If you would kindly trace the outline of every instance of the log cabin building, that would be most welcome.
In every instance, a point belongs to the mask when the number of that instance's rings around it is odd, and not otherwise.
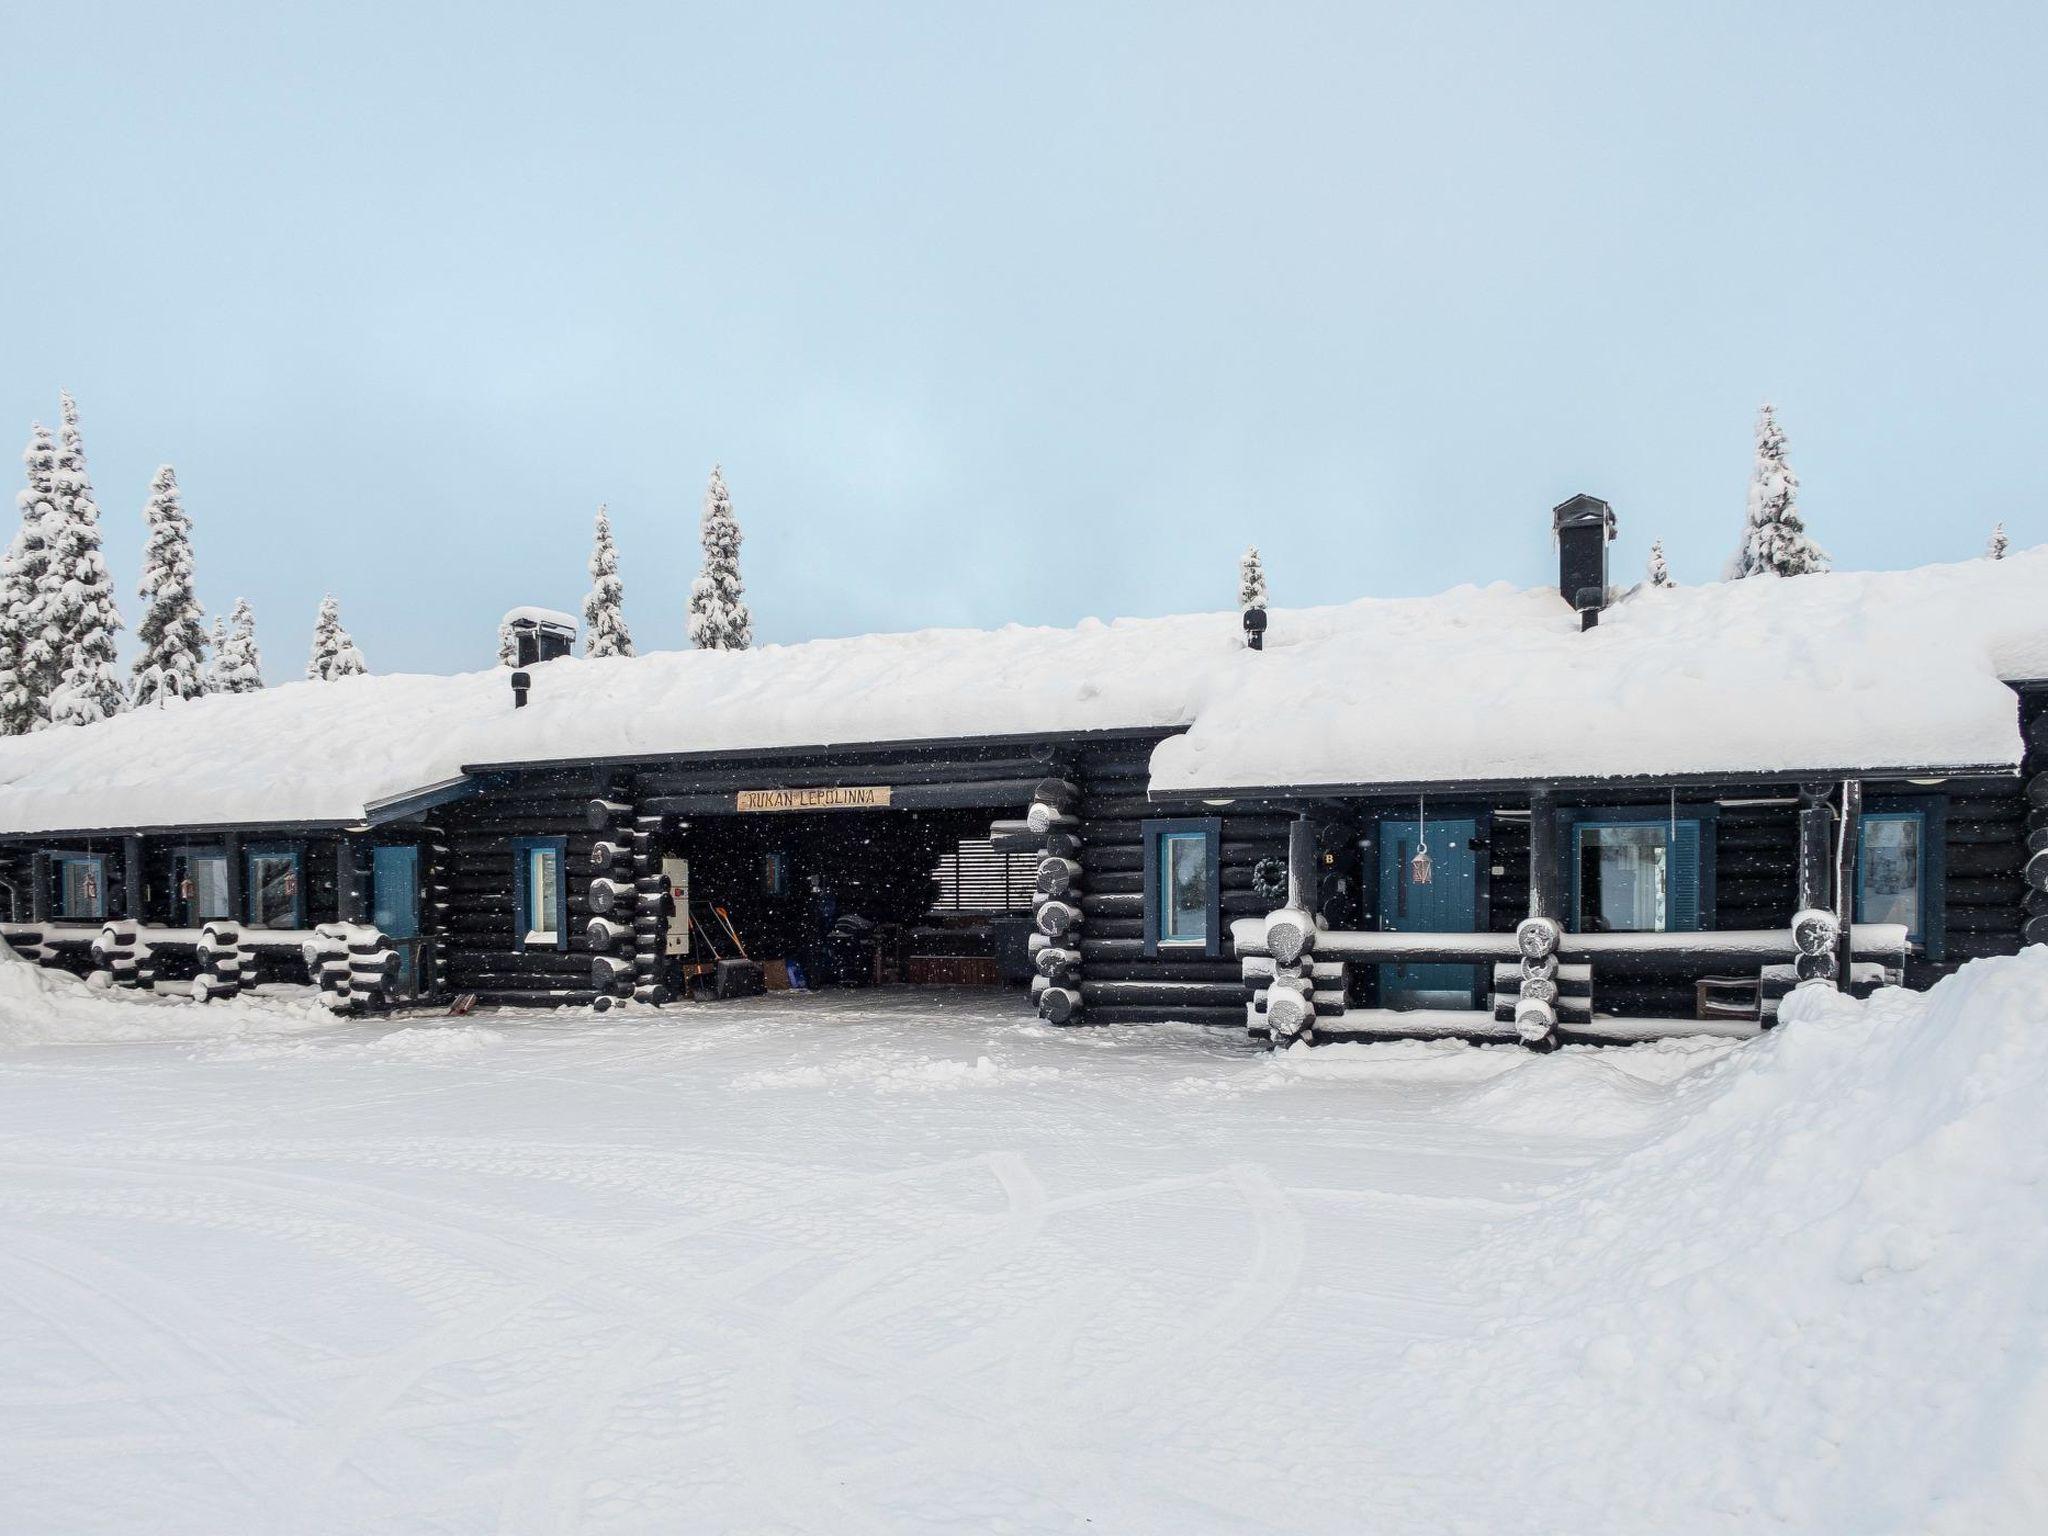
[[[1052,1023],[1211,1023],[1281,1042],[1429,1035],[1553,1044],[1763,1030],[1792,986],[1924,985],[1962,962],[2048,937],[2048,550],[1948,566],[1621,592],[1606,572],[1613,511],[1584,495],[1552,510],[1558,582],[1303,610],[884,636],[595,661],[572,656],[573,628],[545,610],[514,610],[521,665],[454,677],[363,677],[192,700],[0,743],[0,910],[15,951],[116,985],[188,989],[203,999],[258,986],[319,984],[335,1007],[658,1005],[779,985],[1002,985]]]

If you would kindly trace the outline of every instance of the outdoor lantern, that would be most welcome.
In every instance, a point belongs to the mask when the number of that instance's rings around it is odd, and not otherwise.
[[[1263,638],[1267,625],[1267,611],[1261,606],[1244,609],[1242,620],[1248,648],[1255,650],[1261,650],[1263,646]]]
[[[1426,804],[1419,798],[1418,805],[1418,848],[1410,863],[1411,882],[1416,885],[1429,885],[1433,878],[1433,862],[1428,848],[1426,826]]]

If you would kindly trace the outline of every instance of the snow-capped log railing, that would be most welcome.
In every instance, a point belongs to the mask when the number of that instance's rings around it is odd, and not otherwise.
[[[1286,902],[1258,924],[1256,941],[1251,947],[1235,942],[1237,929],[1233,924],[1233,938],[1248,995],[1247,1030],[1255,1037],[1263,1034],[1274,1046],[1314,1042],[1322,1032],[1339,1028],[1346,1011],[1349,977],[1343,958],[1322,947],[1328,930],[1321,927],[1318,913],[1320,890],[1316,830],[1305,816],[1288,826]]]
[[[89,951],[101,932],[98,927],[70,926],[48,922],[0,923],[0,937],[4,937],[11,947],[26,958],[45,964],[52,962],[60,949],[83,948]]]
[[[355,1013],[378,1007],[388,1000],[401,959],[391,940],[371,925],[348,923],[318,925],[302,947],[306,962],[329,1008],[337,1012]]]
[[[194,979],[192,995],[200,1001],[237,996],[243,985],[243,935],[239,924],[225,920],[216,920],[205,925],[195,946],[199,969]]]
[[[1470,1010],[1323,1009],[1334,974],[1309,974],[1317,1039],[1444,1035],[1477,1038],[1517,1038],[1538,1045],[1557,1036],[1617,1040],[1651,1039],[1680,1034],[1745,1035],[1775,1019],[1774,980],[1787,992],[1798,978],[1802,944],[1834,943],[1826,929],[1810,922],[1796,936],[1794,928],[1650,933],[1556,933],[1554,946],[1531,968],[1520,933],[1426,933],[1306,929],[1315,964],[1492,964],[1492,1007]],[[1631,973],[1696,978],[1717,972],[1756,973],[1763,987],[1762,1020],[1629,1019],[1594,1013],[1595,978],[1601,962],[1626,960]],[[1271,945],[1301,943],[1305,931],[1283,911],[1264,918],[1241,918],[1232,923],[1232,937],[1249,988],[1267,989],[1250,1013],[1254,1034],[1270,1027],[1270,979],[1282,954]],[[1859,987],[1901,982],[1908,948],[1907,931],[1898,924],[1855,924],[1851,932],[1852,982]],[[1552,1023],[1538,1032],[1542,1012],[1524,1008],[1532,996],[1547,1006]],[[1522,992],[1531,972],[1556,989]]]
[[[1482,1042],[1521,1043],[1521,1034],[1512,1018],[1503,1020],[1485,1010],[1455,1009],[1394,1010],[1375,1008],[1352,1008],[1339,1028],[1324,1031],[1319,1038],[1326,1043],[1418,1038],[1461,1039]],[[1754,1019],[1720,1017],[1708,1019],[1601,1016],[1584,1023],[1560,1024],[1560,1033],[1574,1041],[1621,1044],[1690,1036],[1748,1039],[1761,1033],[1765,1025]]]
[[[1560,963],[1552,954],[1547,972],[1539,965],[1531,976],[1531,960],[1525,955],[1519,963],[1503,962],[1493,965],[1492,1007],[1495,1020],[1506,1025],[1515,1023],[1519,1005],[1526,996],[1548,1003],[1558,1029],[1572,1030],[1591,1022],[1593,1015],[1592,965],[1588,962]],[[1527,985],[1533,980],[1541,984],[1532,988]]]
[[[591,799],[586,810],[589,827],[598,835],[592,850],[588,898],[591,915],[585,923],[585,937],[592,954],[591,971],[595,1007],[601,1012],[634,995],[637,982],[637,926],[638,891],[634,863],[635,808],[623,786],[614,784],[607,794]]]
[[[134,989],[143,985],[142,974],[149,953],[140,940],[140,924],[128,919],[114,919],[103,924],[90,949],[95,963],[94,976],[106,984],[125,989]]]
[[[1080,946],[1083,923],[1084,876],[1080,862],[1080,789],[1065,779],[1050,776],[1037,782],[1025,819],[992,821],[989,838],[997,852],[1035,854],[1039,860],[1034,879],[1033,934],[1027,943],[1034,970],[1029,992],[1041,1017],[1054,1024],[1076,1024],[1082,1022],[1082,964]]]

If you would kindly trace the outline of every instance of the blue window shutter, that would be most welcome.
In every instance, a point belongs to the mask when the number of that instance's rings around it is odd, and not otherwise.
[[[1701,824],[1696,820],[1680,820],[1676,824],[1669,855],[1667,879],[1667,928],[1672,931],[1696,931],[1701,929]]]

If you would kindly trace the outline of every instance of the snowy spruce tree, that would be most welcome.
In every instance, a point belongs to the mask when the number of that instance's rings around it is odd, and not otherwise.
[[[22,520],[0,565],[0,735],[22,735],[48,722],[48,693],[44,680],[53,672],[54,641],[38,628],[37,599],[49,567],[48,529],[55,519],[54,497],[55,441],[40,423],[34,426],[24,457],[28,484],[16,497]]]
[[[1268,607],[1268,589],[1260,555],[1256,547],[1248,547],[1240,560],[1239,605],[1241,611]]]
[[[1748,495],[1747,518],[1743,542],[1731,566],[1730,575],[1738,579],[1758,575],[1793,576],[1828,570],[1828,556],[1807,534],[1796,506],[1798,480],[1785,458],[1786,439],[1769,402],[1760,409],[1756,432],[1756,454]]]
[[[1986,557],[1992,560],[2003,560],[2009,548],[2009,540],[2002,521],[1995,526],[1986,548]]]
[[[237,598],[224,634],[217,623],[215,651],[210,680],[211,691],[219,693],[242,693],[258,691],[265,686],[261,670],[261,660],[255,636],[253,612],[245,599]]]
[[[500,665],[509,668],[517,665],[517,641],[510,624],[501,620],[498,632],[498,660]]]
[[[338,601],[331,595],[324,597],[320,606],[306,676],[312,680],[332,680],[366,673],[368,669],[363,657],[339,619]]]
[[[49,698],[51,724],[88,724],[110,717],[125,708],[126,696],[117,676],[116,634],[122,626],[102,551],[99,515],[87,469],[75,400],[67,393],[60,395],[62,422],[54,475],[50,564],[35,608],[44,636],[56,635],[57,680]]]
[[[1675,585],[1669,571],[1661,540],[1655,540],[1651,547],[1647,570],[1647,582],[1651,588],[1669,588]]]
[[[143,574],[137,591],[147,605],[136,631],[142,649],[133,664],[132,700],[136,708],[172,696],[189,699],[204,691],[206,642],[201,609],[195,595],[190,521],[183,511],[174,467],[165,464],[155,473],[144,515],[147,528]]]
[[[731,499],[719,466],[714,466],[705,494],[701,525],[704,560],[701,572],[693,583],[688,608],[688,632],[695,648],[745,650],[751,644],[751,618],[744,600],[738,560],[743,536],[732,512]]]
[[[593,549],[588,566],[593,585],[584,602],[585,655],[593,658],[634,655],[633,645],[623,612],[623,585],[618,573],[618,559],[606,506],[601,505],[596,514]]]
[[[209,644],[209,661],[202,676],[202,692],[208,694],[223,692],[220,686],[220,661],[227,642],[227,629],[225,617],[216,614],[213,620]]]

